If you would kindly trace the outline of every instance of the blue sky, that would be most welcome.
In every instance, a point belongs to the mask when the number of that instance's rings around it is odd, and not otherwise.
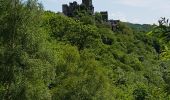
[[[109,19],[119,19],[123,21],[128,22],[144,24],[150,24],[157,23],[157,20],[161,17],[165,17],[170,18],[170,0],[93,0],[93,4],[95,8],[95,11],[108,11],[109,15]],[[76,1],[81,4],[81,0],[40,0],[43,4],[45,9],[47,10],[56,11],[54,12],[62,11],[62,4],[68,4],[69,2]]]

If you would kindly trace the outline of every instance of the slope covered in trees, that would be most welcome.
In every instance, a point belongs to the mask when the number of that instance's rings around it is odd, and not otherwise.
[[[29,0],[25,2],[18,0],[1,0],[0,7],[0,99],[3,100],[166,100],[170,99],[170,64],[169,60],[170,56],[170,52],[168,48],[170,48],[169,39],[169,26],[163,25],[155,27],[149,32],[142,31],[145,28],[137,28],[123,23],[119,23],[119,28],[113,32],[110,27],[110,26],[100,20],[100,15],[96,13],[95,16],[89,16],[84,13],[79,12],[79,16],[72,18],[67,17],[59,13],[57,14],[53,12],[43,10],[42,5],[35,0]]]
[[[126,22],[125,24],[134,30],[143,32],[147,32],[152,31],[155,26],[156,28],[156,25],[144,24],[140,25],[142,24],[135,24]]]

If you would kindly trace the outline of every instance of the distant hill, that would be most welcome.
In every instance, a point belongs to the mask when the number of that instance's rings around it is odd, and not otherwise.
[[[156,25],[144,24],[135,24],[127,22],[124,22],[124,23],[134,30],[142,32],[148,32],[152,30],[155,26]]]

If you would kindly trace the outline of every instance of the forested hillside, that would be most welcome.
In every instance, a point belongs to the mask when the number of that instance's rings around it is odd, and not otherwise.
[[[100,14],[96,13],[95,16],[91,16],[83,12],[79,12],[77,16],[72,18],[65,16],[62,14],[44,10],[43,5],[37,2],[37,0],[28,0],[24,2],[20,0],[0,0],[0,100],[170,100],[170,26],[162,20],[159,26],[145,25],[146,26],[129,24],[121,22],[118,24],[118,28],[114,31],[112,31],[110,26],[101,20]]]
[[[156,28],[156,25],[142,24],[143,25],[139,24],[135,24],[126,22],[125,24],[134,30],[142,32],[147,32],[152,31],[155,26]]]

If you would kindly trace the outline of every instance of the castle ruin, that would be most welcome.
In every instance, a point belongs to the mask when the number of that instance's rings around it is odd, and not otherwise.
[[[75,12],[79,11],[84,10],[88,12],[90,16],[91,15],[94,15],[94,7],[92,1],[93,0],[82,0],[82,4],[79,4],[75,1],[69,3],[69,5],[65,4],[62,5],[62,10],[63,14],[70,17],[74,17],[77,13]],[[108,21],[108,12],[107,11],[104,11],[100,12],[100,13],[102,17],[102,20],[106,22]]]
[[[94,15],[94,7],[92,1],[93,0],[82,0],[82,2],[83,3],[79,4],[75,1],[69,3],[69,5],[67,4],[63,4],[62,6],[62,10],[63,14],[69,17],[75,17],[79,11],[83,11],[83,10],[87,12],[88,12],[89,15]],[[117,24],[121,21],[117,20],[108,20],[108,12],[106,11],[102,11],[100,12],[102,19],[102,21],[106,22],[111,25],[113,31],[117,26]]]
[[[63,14],[67,16],[72,17],[77,14],[75,13],[78,11],[85,10],[86,11],[91,15],[95,14],[94,13],[94,7],[92,3],[92,0],[82,0],[82,4],[79,5],[76,1],[72,2],[69,3],[69,5],[65,4],[62,5],[62,10]]]

